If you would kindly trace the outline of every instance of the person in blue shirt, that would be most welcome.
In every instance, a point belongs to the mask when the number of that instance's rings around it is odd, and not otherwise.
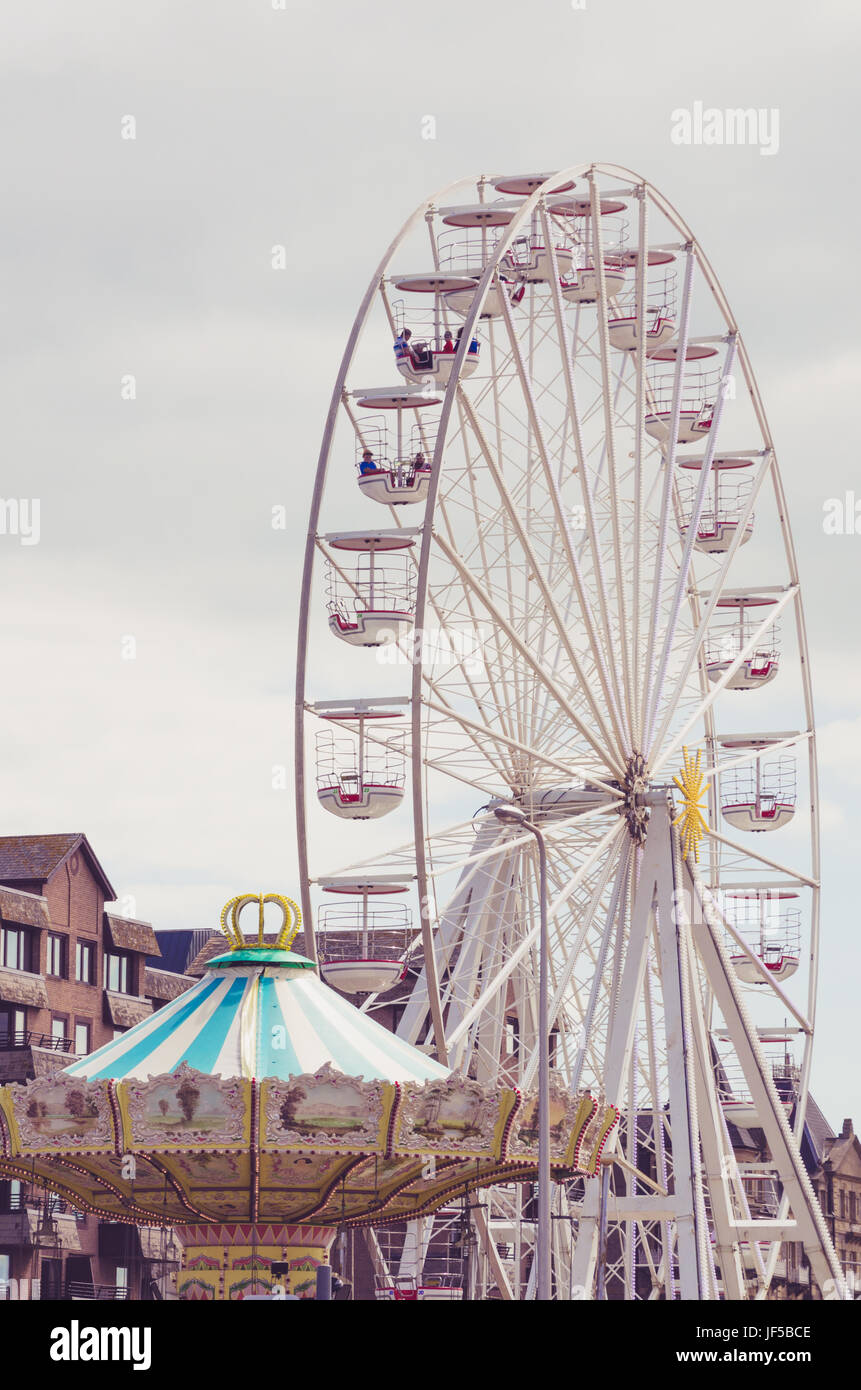
[[[359,472],[361,476],[379,471],[371,450],[367,448],[364,449],[362,459],[359,465]]]

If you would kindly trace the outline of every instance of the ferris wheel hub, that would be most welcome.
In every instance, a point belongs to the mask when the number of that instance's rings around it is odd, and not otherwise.
[[[650,814],[649,799],[649,780],[644,756],[640,753],[632,753],[626,764],[625,775],[621,785],[625,794],[624,813],[630,837],[636,844],[641,845],[645,842]]]

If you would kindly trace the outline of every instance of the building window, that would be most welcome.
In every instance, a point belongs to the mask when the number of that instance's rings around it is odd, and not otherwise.
[[[46,968],[46,975],[64,979],[67,974],[67,962],[66,939],[61,935],[54,933],[49,933],[47,937]]]
[[[117,1299],[128,1299],[128,1267],[117,1266],[116,1271],[116,1295]]]
[[[24,927],[4,926],[0,935],[0,964],[11,969],[26,971],[31,971],[32,963],[31,934]]]
[[[77,1022],[75,1026],[75,1043],[74,1050],[77,1055],[85,1055],[89,1053],[90,1049],[90,1027],[89,1023],[83,1022]]]
[[[0,1250],[0,1301],[5,1301],[8,1297],[8,1291],[11,1278],[11,1256],[7,1253]]]
[[[76,945],[76,969],[75,973],[77,981],[89,984],[94,983],[95,950],[93,944],[88,942],[78,941]]]
[[[104,955],[104,988],[116,992],[129,993],[129,958],[124,954],[106,951]]]
[[[846,1220],[846,1193],[845,1189],[841,1189],[839,1196],[840,1198],[840,1220]]]
[[[24,1008],[10,1005],[0,1005],[0,1047],[23,1046],[26,1041],[26,1012]]]
[[[508,1056],[513,1057],[517,1057],[519,1053],[519,1020],[515,1018],[508,1018],[505,1022],[505,1051]]]
[[[65,1041],[68,1035],[67,1033],[68,1019],[60,1016],[53,1016],[51,1023],[51,1037],[53,1042],[57,1043],[61,1043]]]
[[[126,1030],[122,1028],[113,1028],[113,1040],[117,1040],[123,1036]]]

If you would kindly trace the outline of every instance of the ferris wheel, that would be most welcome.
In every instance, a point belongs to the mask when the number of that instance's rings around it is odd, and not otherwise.
[[[383,255],[354,320],[332,395],[315,482],[301,591],[296,700],[297,824],[307,949],[328,979],[406,1039],[482,1082],[531,1087],[538,1071],[537,999],[540,899],[549,917],[550,1039],[554,1086],[600,1090],[622,1117],[598,1181],[556,1181],[553,1253],[556,1298],[741,1298],[767,1295],[784,1241],[802,1241],[817,1283],[834,1297],[846,1286],[799,1153],[810,1076],[819,951],[819,838],[815,735],[801,590],[775,451],[746,350],[726,298],[697,240],[669,203],[642,178],[615,166],[580,165],[556,173],[462,180],[419,205]],[[475,1296],[530,1297],[533,1230],[527,1193],[496,1188],[475,1218]],[[399,1257],[419,1269],[434,1233],[421,1222]],[[547,847],[542,878],[536,829]]]

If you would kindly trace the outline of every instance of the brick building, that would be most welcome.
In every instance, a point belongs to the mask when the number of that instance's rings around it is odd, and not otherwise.
[[[855,1297],[861,1295],[861,1144],[855,1132],[851,1118],[844,1119],[841,1134],[835,1134],[812,1097],[808,1103],[802,1147],[802,1156],[824,1215],[840,1262]],[[782,1247],[774,1284],[776,1296],[789,1299],[820,1298],[822,1293],[811,1282],[809,1265],[800,1242],[785,1242]]]
[[[187,987],[191,981],[159,967],[160,950],[151,924],[116,915],[106,908],[117,896],[85,835],[75,834],[0,837],[0,1082],[21,1082],[66,1066],[74,1057],[97,1049]],[[0,1181],[0,1282],[10,1289],[29,1290],[38,1278],[42,1297],[157,1297],[166,1294],[168,1268],[177,1258],[172,1239],[160,1232],[145,1231],[79,1214],[55,1195],[47,1196],[24,1181]]]

